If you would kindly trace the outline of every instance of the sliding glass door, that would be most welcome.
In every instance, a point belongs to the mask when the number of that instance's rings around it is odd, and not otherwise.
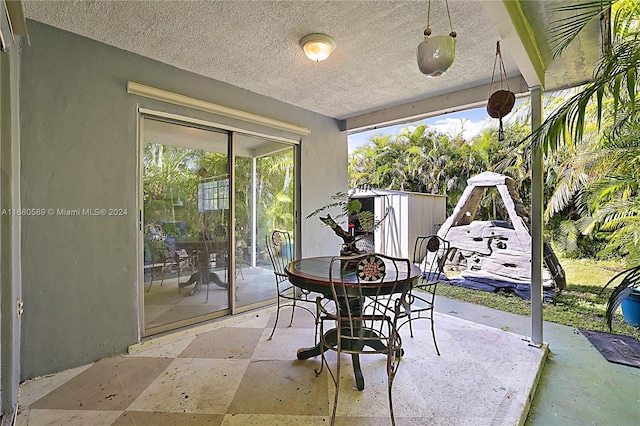
[[[265,245],[265,237],[273,229],[287,230],[294,235],[295,187],[294,146],[272,140],[244,135],[236,135],[234,139],[235,172],[236,270],[237,296],[235,300],[237,308],[248,307],[276,298],[276,289],[271,264]]]
[[[240,132],[144,115],[141,122],[143,144],[142,149],[141,229],[142,325],[145,336],[271,303],[276,296],[275,283],[264,241],[267,233],[276,228],[294,232],[295,202],[295,145]]]
[[[144,326],[147,331],[178,327],[219,312],[225,312],[229,307],[229,291],[225,261],[229,239],[229,171],[228,150],[230,134],[223,132],[145,118],[143,122],[143,227]]]

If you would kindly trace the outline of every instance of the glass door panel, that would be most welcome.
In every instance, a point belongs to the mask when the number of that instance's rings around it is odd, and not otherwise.
[[[222,131],[206,130],[185,125],[143,118],[143,193],[142,197],[144,264],[144,327],[146,335],[194,323],[223,314],[229,310],[229,292],[228,267],[230,188],[228,160],[229,134]]]
[[[294,150],[293,145],[267,139],[235,134],[234,139],[235,167],[235,255],[235,304],[239,308],[262,304],[267,301],[272,301],[276,296],[276,290],[272,267],[265,245],[265,237],[273,229],[287,230],[294,236],[295,185]]]

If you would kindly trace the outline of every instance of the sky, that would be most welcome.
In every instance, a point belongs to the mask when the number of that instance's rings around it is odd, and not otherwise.
[[[468,140],[481,133],[484,128],[493,126],[498,127],[498,120],[490,118],[486,110],[486,106],[476,108],[447,114],[440,116],[418,121],[413,123],[408,123],[348,135],[349,155],[355,149],[364,145],[368,144],[372,136],[397,135],[402,128],[413,127],[425,123],[430,127],[446,134],[456,134],[462,129],[464,138]],[[517,101],[514,111],[516,110],[518,102]]]

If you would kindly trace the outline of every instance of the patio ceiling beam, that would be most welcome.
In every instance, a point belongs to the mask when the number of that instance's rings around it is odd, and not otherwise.
[[[537,26],[528,16],[523,9],[522,3],[518,0],[501,1],[489,0],[480,0],[483,6],[494,22],[502,38],[501,42],[504,48],[514,60],[529,87],[540,86],[544,91],[545,83],[545,73],[546,69],[545,56],[536,37]]]
[[[414,102],[404,104],[348,118],[342,121],[342,130],[352,133],[375,129],[393,125],[407,123],[449,113],[486,105],[491,89],[490,84],[483,84],[478,86]],[[517,95],[527,94],[529,89],[523,77],[519,75],[508,79],[506,85]]]

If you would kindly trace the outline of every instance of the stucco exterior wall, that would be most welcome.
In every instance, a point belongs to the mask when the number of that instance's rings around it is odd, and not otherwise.
[[[25,309],[22,325],[22,380],[88,363],[103,357],[124,352],[129,345],[138,341],[139,292],[137,254],[138,222],[138,171],[137,106],[264,132],[258,127],[207,113],[127,94],[126,81],[132,81],[306,127],[311,130],[311,134],[302,138],[301,164],[303,256],[335,253],[337,244],[317,220],[304,220],[306,215],[325,202],[331,194],[347,188],[347,138],[335,120],[220,82],[203,77],[33,21],[28,21],[31,45],[22,52],[21,83],[21,207],[48,211],[46,215],[24,217],[22,225],[22,284]],[[64,216],[61,209],[70,209],[127,208],[127,216]],[[272,130],[271,135],[292,137]]]
[[[20,38],[16,36],[16,41],[12,41],[7,12],[4,8],[0,13],[0,31],[4,36],[5,48],[0,54],[0,210],[2,210],[0,217],[0,386],[0,413],[10,419],[13,410],[17,409],[20,363],[20,323],[19,302],[22,297],[20,290],[20,259],[19,250],[21,217],[13,214],[13,209],[19,208],[19,145],[20,141],[19,122],[19,112]]]

